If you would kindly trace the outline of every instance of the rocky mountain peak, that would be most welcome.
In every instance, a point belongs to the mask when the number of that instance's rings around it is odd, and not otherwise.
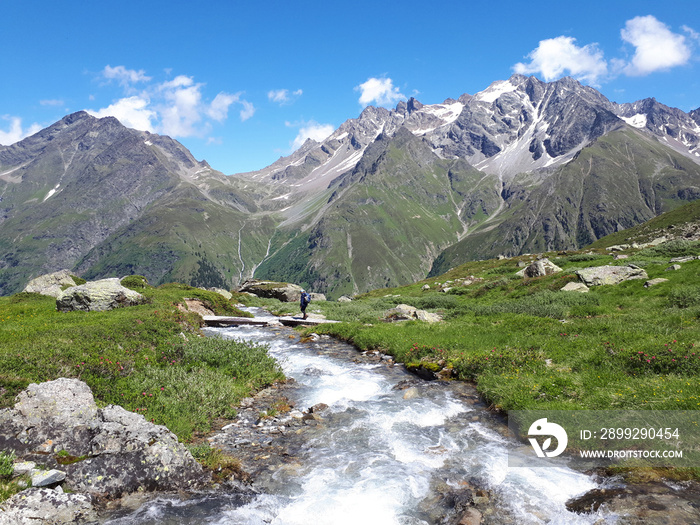
[[[419,101],[412,97],[408,100],[407,105],[407,109],[409,114],[413,113],[414,112],[423,108],[423,104],[419,102]]]

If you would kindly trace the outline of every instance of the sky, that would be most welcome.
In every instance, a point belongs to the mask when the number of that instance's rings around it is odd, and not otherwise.
[[[92,3],[84,0],[0,0],[0,145],[10,145],[76,111],[85,110],[98,117],[114,116],[129,127],[171,136],[187,147],[198,160],[207,160],[214,169],[230,174],[260,169],[291,153],[308,138],[322,140],[347,119],[357,118],[366,105],[393,107],[412,96],[426,105],[477,92],[517,72],[549,82],[568,75],[601,91],[610,100],[622,103],[653,97],[663,104],[687,111],[700,107],[700,2],[696,0],[590,0],[586,2],[448,0],[436,3],[419,0],[331,2],[308,0],[265,1],[211,0],[205,2],[148,0]]]

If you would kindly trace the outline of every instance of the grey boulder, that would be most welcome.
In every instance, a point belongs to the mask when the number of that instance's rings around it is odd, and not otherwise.
[[[404,304],[399,304],[394,308],[387,310],[384,314],[384,320],[390,321],[417,320],[430,323],[434,323],[442,321],[442,319],[439,315],[422,310],[417,309],[412,306]]]
[[[530,265],[516,273],[516,275],[525,277],[534,278],[554,274],[562,271],[562,269],[547,259],[536,260]]]
[[[144,296],[132,290],[121,285],[118,277],[89,282],[79,286],[75,286],[64,291],[57,297],[56,304],[58,310],[64,312],[77,310],[86,311],[105,311],[120,307],[134,306],[145,302]]]
[[[574,292],[585,293],[589,292],[589,287],[582,283],[569,282],[566,286],[562,287],[560,291],[569,291]]]
[[[283,302],[295,302],[300,300],[302,288],[299,285],[280,282],[266,281],[251,280],[245,282],[238,291],[244,293],[251,293],[259,297],[266,298],[272,298],[277,299]]]
[[[0,504],[0,525],[34,525],[39,523],[49,525],[67,524],[93,522],[98,518],[92,503],[92,497],[84,494],[66,493],[46,488],[39,488],[33,487],[17,494]]]
[[[64,288],[77,286],[69,270],[64,269],[52,273],[43,275],[31,280],[23,290],[23,292],[36,293],[57,298],[62,293]]]
[[[582,269],[575,272],[587,286],[612,285],[618,284],[626,280],[637,279],[648,279],[648,275],[643,269],[633,266],[601,266]]]
[[[80,380],[63,378],[40,384],[32,384],[20,394],[14,408],[0,410],[0,450],[14,450],[18,457],[31,456],[45,458],[41,461],[54,467],[59,453],[67,453],[79,460],[59,467],[66,475],[64,485],[73,491],[115,497],[139,491],[173,490],[193,488],[207,480],[201,465],[194,460],[189,451],[166,427],[148,422],[144,417],[114,405],[98,408],[88,386]]]

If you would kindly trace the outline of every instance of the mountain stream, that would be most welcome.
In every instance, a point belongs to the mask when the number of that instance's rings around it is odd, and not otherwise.
[[[125,524],[285,524],[420,525],[438,523],[586,524],[616,521],[616,516],[608,513],[578,514],[567,511],[565,501],[600,486],[588,475],[565,468],[508,468],[507,455],[524,446],[509,437],[504,422],[485,408],[472,386],[461,382],[424,381],[382,358],[366,359],[352,346],[323,336],[312,342],[302,342],[294,331],[284,328],[233,327],[206,330],[208,334],[267,344],[289,378],[295,378],[284,394],[296,409],[275,419],[274,424],[255,437],[241,438],[240,428],[264,426],[241,410],[237,421],[225,427],[209,441],[236,454],[249,445],[282,443],[275,453],[249,455],[248,461],[260,466],[253,475],[255,492],[243,495],[224,490],[187,499],[160,497],[107,522]],[[299,416],[310,407],[315,407],[314,416]]]

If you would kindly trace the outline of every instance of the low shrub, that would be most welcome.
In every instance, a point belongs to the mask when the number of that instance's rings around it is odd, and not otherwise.
[[[669,257],[679,257],[700,255],[700,241],[691,241],[684,239],[675,239],[659,245],[643,249],[636,253],[639,256],[652,257],[656,256]]]
[[[585,294],[577,294],[549,291],[545,291],[516,299],[504,301],[492,304],[472,304],[462,305],[454,311],[452,315],[464,315],[470,313],[477,316],[490,316],[500,314],[522,314],[537,317],[545,317],[559,319],[565,318],[573,308],[585,306],[589,307],[598,305],[600,301],[597,297]]]
[[[207,442],[189,445],[187,447],[194,458],[208,470],[212,473],[214,482],[222,482],[227,480],[234,476],[239,479],[247,480],[248,476],[243,470],[241,461],[220,449],[212,447]]]
[[[489,351],[479,351],[471,354],[461,355],[453,363],[454,370],[460,379],[475,379],[481,374],[487,371],[491,373],[511,373],[515,374],[535,371],[544,368],[544,359],[540,352],[534,349],[524,350],[506,347],[501,349],[495,348]]]
[[[131,289],[135,291],[139,291],[145,289],[149,284],[146,277],[139,275],[131,275],[126,277],[125,277],[120,281],[122,286]]]
[[[600,254],[584,253],[579,254],[575,254],[562,258],[562,261],[571,262],[586,262],[599,260],[604,259],[609,259],[611,255]]]
[[[680,286],[673,289],[669,292],[668,300],[671,307],[683,308],[687,308],[700,305],[700,286],[694,285],[686,285],[684,286]]]
[[[10,451],[9,453],[5,451],[0,451],[0,480],[7,480],[11,479],[13,474],[14,468],[14,464],[15,456],[14,451]]]
[[[420,309],[439,309],[448,310],[456,308],[461,303],[457,297],[445,294],[440,294],[434,293],[419,297],[405,297],[404,300],[405,303]]]
[[[626,369],[634,373],[653,374],[682,374],[696,376],[700,373],[700,351],[696,350],[694,344],[679,344],[676,339],[653,350],[642,351],[638,350],[625,350],[620,356]]]
[[[88,282],[84,279],[80,277],[73,275],[70,276],[74,282],[76,286],[82,285],[87,283]]]

